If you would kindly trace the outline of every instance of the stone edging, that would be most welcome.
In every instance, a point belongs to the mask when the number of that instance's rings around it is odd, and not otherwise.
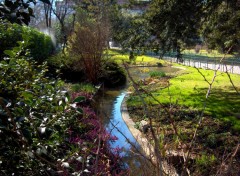
[[[134,127],[135,125],[135,124],[131,118],[130,118],[127,107],[126,101],[128,93],[127,92],[121,104],[121,111],[122,117],[124,121],[128,127],[130,131],[134,137],[141,147],[146,156],[150,158],[154,161],[154,149],[152,145],[148,142],[147,138],[144,137],[141,131],[140,131]],[[176,169],[172,166],[167,163],[166,161],[162,161],[162,165],[164,172],[172,176],[178,176]]]
[[[131,118],[130,118],[127,107],[126,102],[126,100],[127,92],[122,102],[121,107],[121,111],[122,117],[124,121],[128,127],[130,131],[136,140],[139,144],[146,155],[146,156],[150,157],[154,157],[152,156],[153,152],[153,148],[151,144],[149,144],[148,140],[142,135],[141,131],[140,131],[134,127],[135,125],[135,124]]]

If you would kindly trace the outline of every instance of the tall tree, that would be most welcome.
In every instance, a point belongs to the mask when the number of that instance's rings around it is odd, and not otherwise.
[[[63,45],[62,49],[63,55],[65,52],[66,45],[67,43],[68,31],[66,24],[66,20],[69,16],[71,14],[75,15],[74,14],[74,8],[75,4],[70,0],[59,0],[55,1],[52,1],[51,7],[50,7],[58,20],[60,24],[61,38],[62,45]],[[55,4],[55,5],[53,4],[54,2]],[[74,24],[74,21],[73,22]]]
[[[76,23],[74,28],[74,32],[71,36],[69,42],[69,48],[70,52],[69,52],[71,56],[76,59],[74,63],[74,69],[79,70],[83,70],[88,80],[93,83],[96,84],[98,80],[102,75],[103,59],[103,52],[107,45],[107,41],[109,33],[108,26],[100,21],[93,20],[85,10],[79,9],[76,15]]]
[[[149,8],[147,12],[147,18],[149,22],[149,26],[151,27],[151,32],[159,41],[159,46],[163,52],[169,49],[174,49],[177,53],[177,57],[180,57],[181,51],[183,47],[191,45],[196,42],[199,42],[198,31],[202,15],[203,0],[153,0],[151,3]]]
[[[208,47],[212,49],[216,49],[221,52],[226,52],[230,49],[232,50],[229,52],[237,51],[239,54],[240,44],[240,30],[239,32],[240,25],[239,20],[240,22],[240,1],[236,0],[231,0],[233,1],[221,1],[215,2],[214,7],[214,8],[208,5],[206,9],[207,21],[206,19],[203,23],[203,28],[202,33],[204,40],[208,46]]]
[[[51,28],[52,26],[52,13],[53,9],[51,4],[53,4],[54,0],[51,0],[50,4],[48,4],[44,3],[44,11],[46,26],[47,28]]]
[[[147,22],[143,15],[144,10],[142,8],[141,14],[139,9],[137,10],[133,10],[133,5],[136,5],[136,1],[134,4],[133,2],[129,4],[124,4],[121,6],[116,6],[115,10],[112,12],[114,12],[111,19],[112,25],[112,36],[113,40],[119,44],[120,44],[123,49],[131,49],[130,54],[130,59],[134,58],[133,54],[136,50],[139,51],[143,51],[145,47],[149,44],[150,34],[147,26]]]

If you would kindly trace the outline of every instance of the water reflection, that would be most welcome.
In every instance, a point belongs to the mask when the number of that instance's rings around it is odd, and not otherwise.
[[[123,160],[130,169],[131,171],[131,175],[142,175],[142,173],[145,173],[144,168],[148,170],[148,173],[154,171],[148,168],[152,167],[136,152],[135,148],[130,145],[127,141],[125,137],[117,130],[119,130],[133,143],[134,143],[137,148],[140,149],[139,145],[134,137],[123,120],[121,114],[121,104],[126,94],[126,88],[129,86],[127,85],[121,88],[108,90],[102,90],[95,99],[97,101],[95,106],[98,114],[102,119],[102,121],[106,129],[119,139],[111,143],[111,146],[114,148],[118,147],[123,149],[123,152],[121,153]],[[130,68],[131,76],[135,79],[143,79],[149,77],[149,71],[162,71],[168,73],[175,72],[179,70],[175,68],[169,67],[142,67],[140,68]]]
[[[114,142],[110,143],[113,148],[120,147],[118,148],[123,148],[123,152],[120,154],[123,156],[127,155],[128,151],[130,150],[131,146],[126,139],[121,133],[123,133],[128,139],[132,143],[138,148],[140,147],[136,140],[132,135],[127,126],[123,120],[121,114],[121,104],[124,98],[125,94],[126,94],[124,90],[118,90],[120,91],[112,90],[110,90],[102,92],[102,96],[98,98],[99,104],[98,114],[102,117],[103,123],[106,129],[113,135],[117,137],[119,139]]]

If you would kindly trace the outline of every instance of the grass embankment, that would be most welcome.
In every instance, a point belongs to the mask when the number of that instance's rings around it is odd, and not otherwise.
[[[195,175],[213,175],[221,163],[222,155],[233,152],[239,141],[240,123],[240,96],[234,89],[226,73],[218,72],[208,98],[206,100],[206,94],[210,85],[206,82],[211,82],[214,76],[214,71],[181,66],[184,70],[179,71],[174,76],[166,74],[148,72],[152,78],[138,81],[141,86],[139,90],[144,97],[148,105],[149,113],[152,119],[153,127],[161,138],[162,151],[167,150],[173,150],[178,151],[182,150],[186,151],[185,144],[189,145],[201,115],[201,111],[206,107],[203,116],[203,121],[199,127],[192,151],[190,152],[196,156],[195,160],[191,165],[191,172]],[[141,120],[147,120],[142,103],[135,91],[127,101],[130,115],[138,128]],[[236,88],[240,91],[240,75],[236,75],[230,74],[231,78]],[[238,168],[240,156],[236,155],[233,166],[233,171],[238,172]],[[161,103],[160,105],[153,99],[146,95],[143,89],[152,94]],[[176,134],[172,127],[172,119],[179,134]],[[147,137],[151,140],[151,134],[147,133]],[[185,145],[179,146],[179,141]],[[174,65],[180,67],[180,65]]]
[[[218,72],[214,82],[209,96],[207,100],[206,99],[206,94],[210,85],[206,81],[211,82],[214,76],[214,71],[208,70],[199,69],[199,71],[195,68],[187,67],[183,67],[187,69],[181,72],[183,73],[169,80],[170,85],[169,88],[155,90],[151,92],[155,97],[156,99],[165,104],[170,103],[177,104],[182,106],[186,106],[192,109],[203,110],[206,101],[206,105],[205,113],[223,120],[232,122],[234,129],[240,130],[240,120],[238,119],[240,115],[240,101],[239,96],[234,89],[226,73]],[[240,76],[231,74],[231,78],[236,88],[240,91]],[[141,102],[137,101],[138,99],[131,98],[128,102],[130,106],[137,106],[141,104]],[[157,104],[154,100],[150,98],[146,98],[147,102],[153,104]],[[200,71],[204,76],[204,77],[198,72]],[[145,88],[149,90],[147,85]]]
[[[199,71],[195,68],[180,66],[186,70],[179,71],[176,76],[169,79],[170,87],[163,89],[163,87],[166,87],[166,84],[153,84],[142,87],[147,90],[151,90],[151,93],[162,103],[166,104],[171,103],[179,105],[188,107],[191,109],[203,110],[206,101],[206,105],[205,113],[215,118],[215,117],[233,124],[233,128],[240,132],[240,101],[239,96],[234,89],[227,74],[226,73],[218,72],[214,82],[209,96],[207,100],[206,99],[206,94],[210,85],[206,81],[211,82],[214,76],[214,70],[207,70],[199,69]],[[141,56],[136,56],[135,65],[155,65],[159,63],[166,64],[165,61],[152,57],[143,55]],[[118,63],[129,62],[129,55],[125,53],[122,53],[118,50],[108,50],[108,54],[112,57],[110,58]],[[240,76],[235,74],[230,74],[232,80],[239,92],[240,90]],[[137,106],[141,105],[137,98],[131,98],[128,102],[129,106]],[[212,56],[222,57],[224,55],[215,51],[212,52]],[[205,55],[210,57],[211,53],[207,54],[206,50],[200,50],[200,55]],[[157,104],[153,99],[147,98],[146,100],[151,104]],[[188,53],[193,53],[193,50],[188,50]],[[198,72],[200,71],[204,76],[204,77]],[[181,65],[175,64],[176,67]]]
[[[148,70],[150,78],[136,81],[142,86],[138,89],[148,104],[149,114],[152,119],[154,128],[161,138],[160,145],[164,155],[164,150],[186,151],[186,147],[190,142],[201,115],[201,111],[206,107],[203,116],[204,118],[198,130],[194,147],[191,152],[196,158],[191,165],[191,172],[195,175],[213,175],[221,163],[222,155],[233,152],[239,141],[240,121],[240,101],[239,96],[234,89],[227,74],[226,73],[218,72],[213,84],[208,98],[206,100],[206,94],[210,85],[206,82],[211,82],[214,76],[214,71],[193,68],[174,64],[174,66],[184,68],[176,73],[167,73],[166,75],[160,72],[144,68],[144,73]],[[141,120],[147,120],[143,105],[132,86],[130,89],[133,93],[127,101],[130,115],[138,128]],[[164,61],[159,61],[158,59],[144,56],[141,56],[136,58],[136,64],[143,65],[153,65],[159,63],[164,63]],[[111,58],[120,63],[123,61],[129,61],[128,55],[114,51],[110,51],[113,52]],[[240,75],[230,74],[232,80],[238,91],[240,91]],[[240,156],[236,155],[234,162],[232,171],[238,172],[238,168]],[[162,104],[160,105],[153,99],[146,95],[145,90],[151,94]],[[174,122],[179,135],[176,135],[172,127],[171,117]],[[151,140],[151,136],[148,132],[146,136]],[[184,145],[179,146],[179,140]],[[143,61],[140,57],[144,57]],[[173,105],[170,108],[169,104]]]
[[[147,66],[153,65],[157,65],[159,63],[164,64],[162,63],[166,63],[162,60],[160,60],[156,58],[144,55],[137,55],[139,56],[135,56],[135,60],[131,62],[135,65],[149,65]],[[118,64],[122,64],[123,62],[130,63],[129,58],[129,54],[127,53],[123,53],[119,50],[107,50],[105,54],[108,54],[110,58],[111,59],[118,63]]]

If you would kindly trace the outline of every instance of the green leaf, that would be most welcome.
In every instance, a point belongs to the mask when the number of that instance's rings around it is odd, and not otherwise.
[[[5,50],[4,53],[5,54],[9,56],[10,57],[15,57],[15,53],[11,50]]]
[[[83,114],[83,109],[81,108],[77,108],[77,112],[80,112],[78,113]]]
[[[85,101],[87,99],[83,96],[80,96],[76,98],[73,102],[75,103],[79,103]]]
[[[32,99],[33,98],[33,94],[31,92],[27,91],[23,92],[22,91],[22,96],[26,99]]]

